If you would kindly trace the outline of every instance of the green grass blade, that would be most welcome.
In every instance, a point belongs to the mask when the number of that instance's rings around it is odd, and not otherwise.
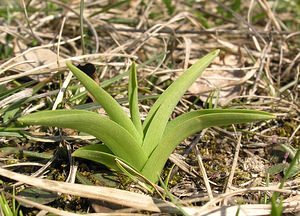
[[[84,33],[83,15],[84,7],[84,0],[81,0],[80,3],[80,27],[81,43],[82,55],[85,55],[85,48]]]
[[[293,158],[289,166],[284,173],[284,176],[282,180],[281,181],[280,188],[283,188],[285,182],[291,177],[292,177],[298,173],[299,173],[300,163],[300,149],[299,147]]]
[[[17,215],[17,211],[18,211],[16,208],[16,200],[14,199],[15,195],[15,188],[13,185],[13,191],[12,206],[12,210],[14,215]]]
[[[11,89],[1,89],[0,92],[0,101],[1,101],[6,98],[15,93],[22,90],[23,89],[24,89],[36,83],[36,81],[31,81],[26,83],[25,83],[21,85]]]
[[[89,17],[90,18],[102,13],[108,12],[110,9],[122,7],[120,6],[123,5],[125,3],[129,2],[129,0],[124,0],[122,1],[117,1],[114,3],[110,3],[105,6],[99,11],[97,11],[91,14]]]
[[[130,109],[131,119],[137,130],[140,136],[143,137],[143,132],[141,120],[139,111],[138,102],[138,86],[137,77],[136,66],[134,62],[133,62],[131,66],[129,77],[128,92],[129,107]]]
[[[100,163],[104,165],[117,171],[121,171],[120,170],[116,163],[116,158],[123,160],[119,158],[112,153],[109,148],[108,149],[105,145],[97,144],[93,144],[91,145],[85,146],[78,149],[74,152],[73,152],[72,156],[81,158],[93,161],[97,163]]]
[[[66,63],[68,67],[72,72],[80,81],[88,91],[103,108],[111,119],[112,120],[123,127],[134,137],[140,140],[140,142],[142,141],[135,127],[126,113],[114,98],[110,95],[102,88],[92,79],[87,75],[75,66],[70,62]]]
[[[4,197],[4,193],[2,191],[0,198],[0,204],[3,212],[5,216],[13,216],[13,213],[11,209],[10,208],[5,196]]]
[[[169,156],[179,143],[186,138],[199,131],[205,128],[216,126],[223,126],[233,124],[245,123],[250,122],[271,119],[275,117],[274,115],[264,112],[258,111],[231,109],[223,110],[213,109],[211,110],[200,110],[187,113],[180,116],[169,122],[166,128],[165,132],[161,141],[149,158],[145,166],[142,171],[142,174],[147,177],[154,182],[157,181],[157,173],[160,173],[164,166]]]
[[[153,151],[159,142],[169,119],[169,117],[180,99],[197,78],[199,77],[206,68],[214,59],[218,54],[220,50],[215,50],[205,56],[199,60],[193,65],[174,82],[170,85],[158,99],[154,104],[144,122],[143,126],[145,138],[144,137],[143,148],[148,156]]]
[[[85,132],[89,134],[94,136],[103,142],[114,154],[130,164],[130,165],[140,171],[141,166],[145,163],[146,157],[144,153],[141,148],[139,141],[135,138],[126,130],[124,128],[108,118],[101,116],[98,114],[93,112],[81,110],[56,110],[54,111],[43,111],[24,116],[18,119],[19,122],[26,124],[30,124],[39,125],[60,127],[65,128],[70,128]]]
[[[161,178],[159,176],[160,184],[164,190],[165,193],[173,204],[175,205],[182,214],[182,215],[187,216],[191,215],[189,214],[183,209],[181,205],[178,201],[179,199],[174,197],[174,195],[168,190],[167,186]]]
[[[300,148],[298,148],[298,149],[292,160],[287,169],[284,173],[284,176],[280,183],[279,188],[281,189],[283,188],[285,183],[288,179],[288,178],[292,177],[293,174],[295,174],[295,167],[297,170],[297,166],[299,166],[300,150]],[[282,209],[282,196],[280,196],[279,192],[274,192],[271,198],[271,202],[272,206],[271,215],[281,215]],[[279,203],[277,203],[278,197],[279,199]]]

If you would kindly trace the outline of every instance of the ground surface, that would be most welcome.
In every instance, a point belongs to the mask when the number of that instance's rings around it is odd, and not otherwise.
[[[2,190],[11,207],[12,184],[19,199],[30,196],[33,202],[21,207],[24,215],[81,214],[96,212],[111,214],[169,214],[173,213],[203,215],[213,213],[220,215],[221,210],[232,211],[227,215],[233,215],[239,210],[241,215],[269,215],[271,207],[270,202],[273,191],[279,191],[285,213],[293,215],[299,212],[300,200],[299,189],[300,183],[298,150],[299,146],[299,67],[300,1],[268,1],[264,0],[252,1],[167,1],[84,1],[83,38],[80,29],[80,1],[33,1],[27,1],[1,1],[0,7],[0,164],[2,168],[39,179],[47,179],[62,182],[77,183],[114,188],[133,192],[123,196],[119,190],[112,193],[125,199],[124,205],[115,205],[115,198],[108,200],[99,195],[88,196],[88,191],[93,192],[94,188],[83,188],[81,193],[73,194],[79,186],[51,186],[49,182],[38,183],[32,178],[14,175],[1,169]],[[103,166],[87,160],[73,159],[69,156],[72,150],[97,141],[94,137],[73,130],[35,126],[29,127],[20,126],[15,120],[20,116],[41,110],[54,109],[82,109],[102,111],[84,92],[77,79],[68,77],[64,60],[69,59],[76,63],[91,62],[97,67],[93,78],[98,82],[126,108],[124,100],[127,96],[127,76],[117,76],[127,71],[133,60],[138,64],[139,93],[145,96],[158,95],[187,68],[204,55],[213,49],[221,49],[220,55],[203,75],[189,90],[177,106],[172,117],[195,109],[214,108],[244,108],[261,110],[276,114],[276,119],[262,122],[224,127],[209,128],[181,143],[170,157],[162,174],[164,180],[168,179],[167,189],[162,191],[162,198],[157,192],[149,193],[137,182],[130,181],[125,175],[110,171]],[[154,199],[170,201],[178,207],[157,207],[150,198],[139,194],[147,194]],[[142,96],[140,110],[144,116],[155,100]],[[294,159],[293,174],[285,180],[284,173]],[[58,98],[58,92],[67,81],[69,85],[62,98]],[[286,186],[279,190],[278,185],[284,178]],[[146,207],[137,206],[135,200],[140,200]],[[51,189],[52,194],[38,188]],[[205,169],[200,169],[202,163]]]

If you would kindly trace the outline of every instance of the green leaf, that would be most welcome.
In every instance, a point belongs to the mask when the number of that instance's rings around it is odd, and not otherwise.
[[[90,15],[89,14],[89,18],[91,18],[99,14],[108,12],[110,10],[116,8],[120,8],[122,4],[123,5],[125,3],[129,2],[129,0],[121,0],[123,1],[118,1],[109,3],[106,5],[100,8],[102,9],[98,11],[98,10],[96,11]]]
[[[1,208],[5,216],[13,216],[13,213],[6,199],[6,197],[5,197],[3,192],[2,191],[0,198],[0,202]]]
[[[13,94],[32,85],[33,84],[37,82],[35,81],[31,81],[29,82],[28,82],[14,88],[8,89],[8,90],[3,87],[1,88],[0,93],[0,101],[1,101]],[[0,88],[2,86],[1,84]]]
[[[274,196],[275,192],[272,197],[271,198],[271,216],[282,216],[283,209],[283,205],[282,198],[281,196],[278,203],[277,201],[277,197],[275,194]]]
[[[124,128],[108,118],[102,116],[96,113],[88,111],[80,110],[57,110],[53,111],[43,111],[24,116],[18,119],[18,121],[25,124],[29,124],[60,127],[76,129],[76,130],[87,133],[94,136],[104,143],[114,154],[130,164],[130,165],[138,170],[142,167],[145,162],[147,158],[141,148],[139,141],[134,137],[126,130]]]
[[[0,155],[20,154],[22,154],[27,157],[32,157],[46,159],[50,159],[54,156],[53,155],[52,153],[40,152],[24,150],[22,148],[18,147],[4,147],[0,148]]]
[[[91,175],[91,178],[97,182],[98,182],[102,185],[106,187],[109,187],[116,188],[120,186],[120,181],[119,176],[114,172],[112,172],[108,170],[106,171],[102,171]]]
[[[232,109],[213,109],[211,110],[199,110],[186,113],[180,116],[169,122],[167,126],[164,134],[162,140],[150,156],[145,166],[142,170],[142,174],[148,177],[152,181],[157,181],[157,173],[160,173],[169,156],[179,143],[185,139],[193,134],[202,130],[202,129],[214,126],[223,126],[233,124],[237,124],[250,122],[271,119],[275,117],[274,115],[265,112],[259,111],[244,110]],[[153,169],[155,166],[155,170]]]
[[[266,172],[270,174],[271,176],[274,175],[275,175],[281,172],[286,168],[288,167],[288,164],[286,163],[280,163],[275,165],[274,165],[267,169]]]
[[[300,172],[300,148],[298,148],[294,155],[292,160],[289,166],[285,171],[284,169],[284,179],[283,177],[282,181],[280,185],[280,188],[282,188],[286,180],[296,175]]]
[[[42,189],[29,187],[30,188],[26,188],[20,191],[17,195],[40,204],[47,204],[51,202],[52,202],[58,198],[58,194],[56,193],[50,192]],[[29,208],[30,207],[32,207],[33,206],[27,205],[23,203],[23,205]]]
[[[290,170],[289,176],[288,178],[292,177],[296,175],[300,172],[300,156],[298,153],[298,158],[295,158],[295,157],[297,153],[297,149],[293,148],[291,145],[285,144],[281,144],[280,146],[283,150],[284,152],[288,154],[289,158],[293,161],[294,160],[296,161],[293,166]],[[285,167],[284,172],[285,176],[287,173],[287,169],[288,171],[289,167]],[[299,152],[299,149],[298,150]]]
[[[68,67],[72,72],[80,81],[88,91],[103,108],[111,119],[112,120],[123,127],[134,137],[140,141],[138,142],[142,142],[142,137],[140,137],[138,132],[135,127],[126,113],[114,98],[110,95],[92,79],[87,75],[75,66],[70,62],[66,63]]]
[[[138,90],[137,75],[135,63],[133,62],[131,66],[129,77],[128,92],[129,107],[131,116],[131,119],[137,130],[140,136],[143,137],[143,132],[141,120],[139,111],[138,102]]]
[[[163,0],[163,2],[165,5],[167,9],[168,13],[168,15],[172,15],[175,9],[175,8],[172,4],[172,0]]]
[[[94,184],[90,179],[85,176],[83,176],[80,172],[76,172],[76,181],[81,184],[88,185],[94,185]]]
[[[294,158],[297,151],[297,150],[290,145],[288,144],[281,144],[280,147],[287,155],[288,153],[288,157],[292,160]]]
[[[77,157],[78,157],[100,163],[104,165],[117,171],[121,171],[120,170],[116,164],[115,158],[116,159],[117,158],[121,160],[124,160],[119,158],[112,153],[109,148],[108,149],[105,145],[97,144],[93,144],[91,145],[85,146],[78,149],[74,152],[73,152],[72,156]]]
[[[143,148],[147,155],[150,155],[157,145],[161,139],[170,116],[180,99],[197,78],[199,77],[206,68],[214,59],[218,54],[220,50],[215,50],[205,56],[199,60],[193,65],[185,72],[175,81],[169,86],[157,100],[154,104],[145,120],[143,125],[145,138],[144,137]]]

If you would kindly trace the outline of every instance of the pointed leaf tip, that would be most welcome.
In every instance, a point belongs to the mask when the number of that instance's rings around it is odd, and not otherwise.
[[[107,92],[100,86],[91,78],[77,67],[70,62],[71,61],[66,61],[66,65],[82,84],[93,97],[103,108],[106,112],[110,118],[112,120],[123,127],[124,128],[135,138],[141,142],[142,142],[142,139],[134,125],[131,121],[127,114],[122,108],[120,104]]]
[[[221,51],[217,49],[207,54],[197,61],[190,67],[169,86],[161,95],[156,101],[150,110],[143,124],[144,133],[144,137],[143,148],[149,156],[151,153],[158,144],[164,132],[165,127],[169,119],[169,117],[178,103],[180,99],[188,89],[210,64],[216,57],[219,53]]]

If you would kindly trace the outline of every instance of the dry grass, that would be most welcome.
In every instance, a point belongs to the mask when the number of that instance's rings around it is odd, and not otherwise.
[[[42,203],[26,200],[18,194],[15,199],[28,204],[22,210],[28,215],[45,215],[47,211],[59,215],[129,215],[182,213],[178,206],[190,215],[234,215],[239,208],[239,215],[269,215],[271,207],[268,201],[273,192],[280,192],[284,204],[284,212],[294,214],[300,211],[300,179],[298,174],[288,180],[283,189],[277,189],[283,174],[281,169],[269,175],[269,168],[290,162],[293,154],[291,148],[299,148],[299,69],[299,25],[300,9],[294,1],[278,2],[262,0],[244,2],[237,8],[225,1],[171,1],[172,6],[168,8],[162,1],[85,1],[84,16],[84,49],[80,37],[80,0],[63,1],[53,0],[44,1],[32,0],[19,3],[10,1],[0,3],[0,56],[0,112],[0,174],[3,178],[2,190],[10,193],[12,184],[20,191],[31,186],[49,190],[58,194],[57,199]],[[162,176],[165,180],[169,176],[168,189],[177,201],[172,203],[161,187],[157,186],[157,192],[149,193],[137,182],[129,183],[125,176],[109,172],[102,166],[83,160],[75,161],[69,156],[73,148],[95,141],[93,137],[70,130],[38,127],[18,128],[15,121],[18,116],[39,110],[62,108],[77,108],[100,109],[92,103],[83,104],[85,100],[73,97],[79,93],[78,83],[67,71],[64,62],[69,59],[78,63],[87,61],[97,65],[97,78],[122,104],[122,98],[126,97],[126,76],[114,82],[113,78],[127,71],[133,59],[139,65],[138,72],[141,93],[145,95],[159,94],[181,73],[197,59],[209,51],[217,48],[222,50],[220,56],[183,98],[176,109],[175,116],[192,109],[204,108],[208,98],[214,95],[214,106],[223,107],[259,109],[277,114],[277,119],[256,124],[207,129],[197,136],[181,144],[171,156]],[[140,109],[146,114],[153,101],[145,98]],[[109,175],[114,181],[94,176]],[[83,184],[93,184],[93,186],[74,184],[75,180]],[[16,90],[3,95],[8,89]],[[62,88],[69,86],[73,90]]]

